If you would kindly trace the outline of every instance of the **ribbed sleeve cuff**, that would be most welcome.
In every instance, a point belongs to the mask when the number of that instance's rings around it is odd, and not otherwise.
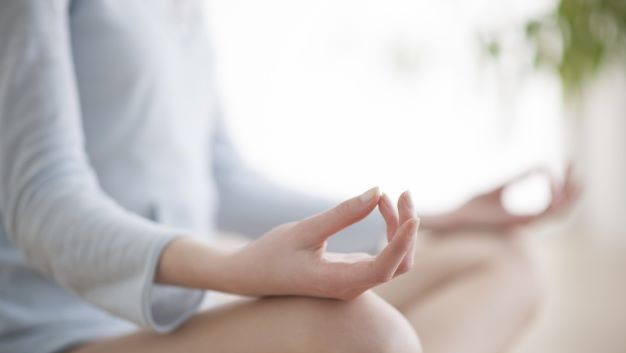
[[[146,263],[145,271],[143,276],[142,297],[142,327],[161,333],[171,332],[184,322],[198,310],[204,298],[205,291],[173,286],[156,284],[155,281],[156,272],[160,256],[168,244],[179,236],[173,235],[167,237],[163,237],[152,250]]]

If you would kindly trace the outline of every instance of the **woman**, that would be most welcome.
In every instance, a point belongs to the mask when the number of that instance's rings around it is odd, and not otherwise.
[[[204,33],[201,1],[39,0],[6,0],[0,6],[0,352],[418,352],[417,329],[428,352],[501,352],[526,322],[538,299],[537,281],[520,240],[514,235],[457,236],[433,237],[414,247],[418,223],[408,192],[402,195],[396,207],[376,188],[331,208],[332,202],[294,193],[272,184],[245,167],[235,155],[221,121],[210,68],[211,56]],[[438,231],[478,228],[498,233],[562,209],[570,202],[573,188],[569,182],[555,190],[549,212],[535,217],[514,217],[505,212],[498,200],[502,187],[472,200],[452,214],[421,218],[422,228]],[[220,230],[233,231],[259,238],[235,253],[216,249],[208,240],[216,225]],[[267,298],[243,301],[198,312],[198,307],[207,289]],[[378,255],[327,253],[326,246],[339,250],[375,251],[385,225],[375,217],[365,217],[378,207],[385,221],[388,243]],[[354,222],[348,233],[326,240]]]

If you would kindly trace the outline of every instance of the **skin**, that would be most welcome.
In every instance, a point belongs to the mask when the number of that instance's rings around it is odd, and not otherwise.
[[[362,195],[348,200],[327,211],[300,221],[284,224],[273,229],[241,250],[228,253],[218,253],[213,246],[206,242],[188,237],[182,237],[172,242],[163,253],[157,273],[157,282],[188,287],[208,289],[251,296],[295,295],[348,300],[409,270],[405,263],[413,257],[411,251],[417,235],[418,221],[413,213],[395,228],[393,238],[377,256],[359,253],[347,254],[332,253],[325,251],[328,238],[348,226],[362,219],[374,210],[380,201],[381,195],[378,188],[372,188]],[[212,265],[206,266],[207,260]]]
[[[574,200],[578,192],[569,172],[561,186],[553,183],[551,204],[543,213],[532,216],[515,216],[506,211],[501,202],[501,194],[510,182],[472,199],[455,211],[445,215],[422,218],[422,225],[433,233],[416,244],[418,223],[410,194],[403,192],[395,207],[388,197],[375,188],[328,211],[300,221],[279,226],[244,248],[234,252],[223,252],[204,242],[187,237],[178,238],[166,248],[160,260],[156,281],[161,283],[234,293],[261,298],[240,301],[198,314],[173,333],[162,336],[143,331],[77,347],[71,352],[88,353],[115,351],[132,352],[421,352],[418,331],[426,352],[503,352],[533,316],[541,297],[541,286],[523,237],[512,233],[514,229],[563,212]],[[377,256],[357,253],[339,254],[326,252],[326,239],[371,213],[377,206],[386,223],[388,244]]]
[[[392,304],[406,316],[419,334],[425,351],[434,353],[475,352],[504,352],[523,331],[539,308],[543,294],[543,285],[541,275],[529,245],[528,237],[515,231],[519,227],[544,220],[564,213],[576,199],[581,191],[573,180],[571,165],[567,171],[564,182],[560,185],[552,180],[552,196],[550,205],[540,214],[528,216],[511,215],[502,204],[501,197],[506,187],[537,171],[531,171],[517,177],[487,193],[477,196],[450,214],[432,219],[423,216],[422,224],[435,232],[432,236],[423,238],[416,250],[413,269],[404,276],[375,288],[376,292]],[[411,213],[410,205],[404,203],[402,196],[398,202],[399,218],[394,214],[389,199],[383,196],[381,210],[388,225],[388,238],[395,226]]]
[[[193,353],[197,352],[262,353],[317,353],[321,352],[338,353],[380,353],[391,352],[406,353],[421,352],[419,342],[412,327],[405,318],[383,299],[369,292],[349,301],[344,301],[299,297],[277,297],[240,301],[198,314],[190,319],[174,333],[161,335],[145,331],[86,345],[73,351],[82,353],[135,352],[167,353],[178,352]]]
[[[339,254],[326,252],[326,240],[335,233],[365,217],[378,206],[381,196],[379,189],[373,188],[362,195],[343,202],[334,208],[301,221],[282,225],[270,231],[260,239],[235,252],[222,252],[205,242],[188,237],[181,237],[170,244],[163,252],[157,272],[157,281],[161,283],[215,290],[253,296],[263,296],[263,299],[242,301],[197,315],[172,334],[160,335],[143,331],[78,347],[71,352],[89,353],[94,352],[296,352],[421,352],[420,343],[412,326],[395,308],[375,294],[366,291],[408,271],[419,222],[413,214],[398,226],[392,241],[376,256],[365,254]]]

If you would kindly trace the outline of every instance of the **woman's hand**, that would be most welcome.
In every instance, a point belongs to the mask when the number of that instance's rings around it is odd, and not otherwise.
[[[547,208],[541,213],[529,215],[516,215],[509,212],[502,203],[502,195],[506,188],[522,180],[532,174],[539,173],[547,173],[540,170],[531,170],[497,187],[490,191],[477,196],[471,199],[459,208],[449,214],[433,217],[424,217],[424,226],[435,231],[445,232],[449,231],[478,229],[490,231],[504,231],[539,221],[564,213],[575,201],[580,191],[578,186],[573,179],[571,166],[568,166],[564,182],[557,184],[550,176],[551,194],[551,201]]]
[[[414,243],[419,223],[412,211],[402,211],[405,216],[400,226],[393,219],[395,213],[387,198],[381,196],[377,187],[360,196],[348,200],[325,212],[300,221],[282,225],[268,232],[262,237],[229,257],[228,262],[233,285],[228,291],[251,295],[299,295],[345,299],[354,298],[363,292],[408,270],[412,264],[412,255],[409,251]],[[388,221],[390,241],[377,257],[362,253],[331,253],[326,251],[327,240],[342,229],[362,219],[370,213],[379,204],[381,211]]]
[[[175,240],[163,253],[157,277],[160,282],[248,295],[298,295],[344,299],[354,298],[365,291],[409,270],[413,262],[413,248],[419,223],[414,214],[410,196],[406,192],[399,200],[399,218],[387,197],[380,194],[377,187],[360,196],[350,199],[327,211],[303,220],[282,225],[270,231],[256,241],[233,253],[220,253],[203,242],[185,237]],[[376,256],[360,253],[341,254],[326,252],[327,239],[339,231],[367,216],[378,205],[386,221],[389,244]]]

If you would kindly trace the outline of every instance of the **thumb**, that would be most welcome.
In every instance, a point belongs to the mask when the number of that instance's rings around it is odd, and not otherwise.
[[[298,222],[298,227],[302,233],[306,234],[305,239],[312,244],[319,244],[334,234],[354,223],[364,218],[374,210],[381,196],[381,193],[378,187],[374,187],[361,195],[347,200],[332,208],[326,211]]]

